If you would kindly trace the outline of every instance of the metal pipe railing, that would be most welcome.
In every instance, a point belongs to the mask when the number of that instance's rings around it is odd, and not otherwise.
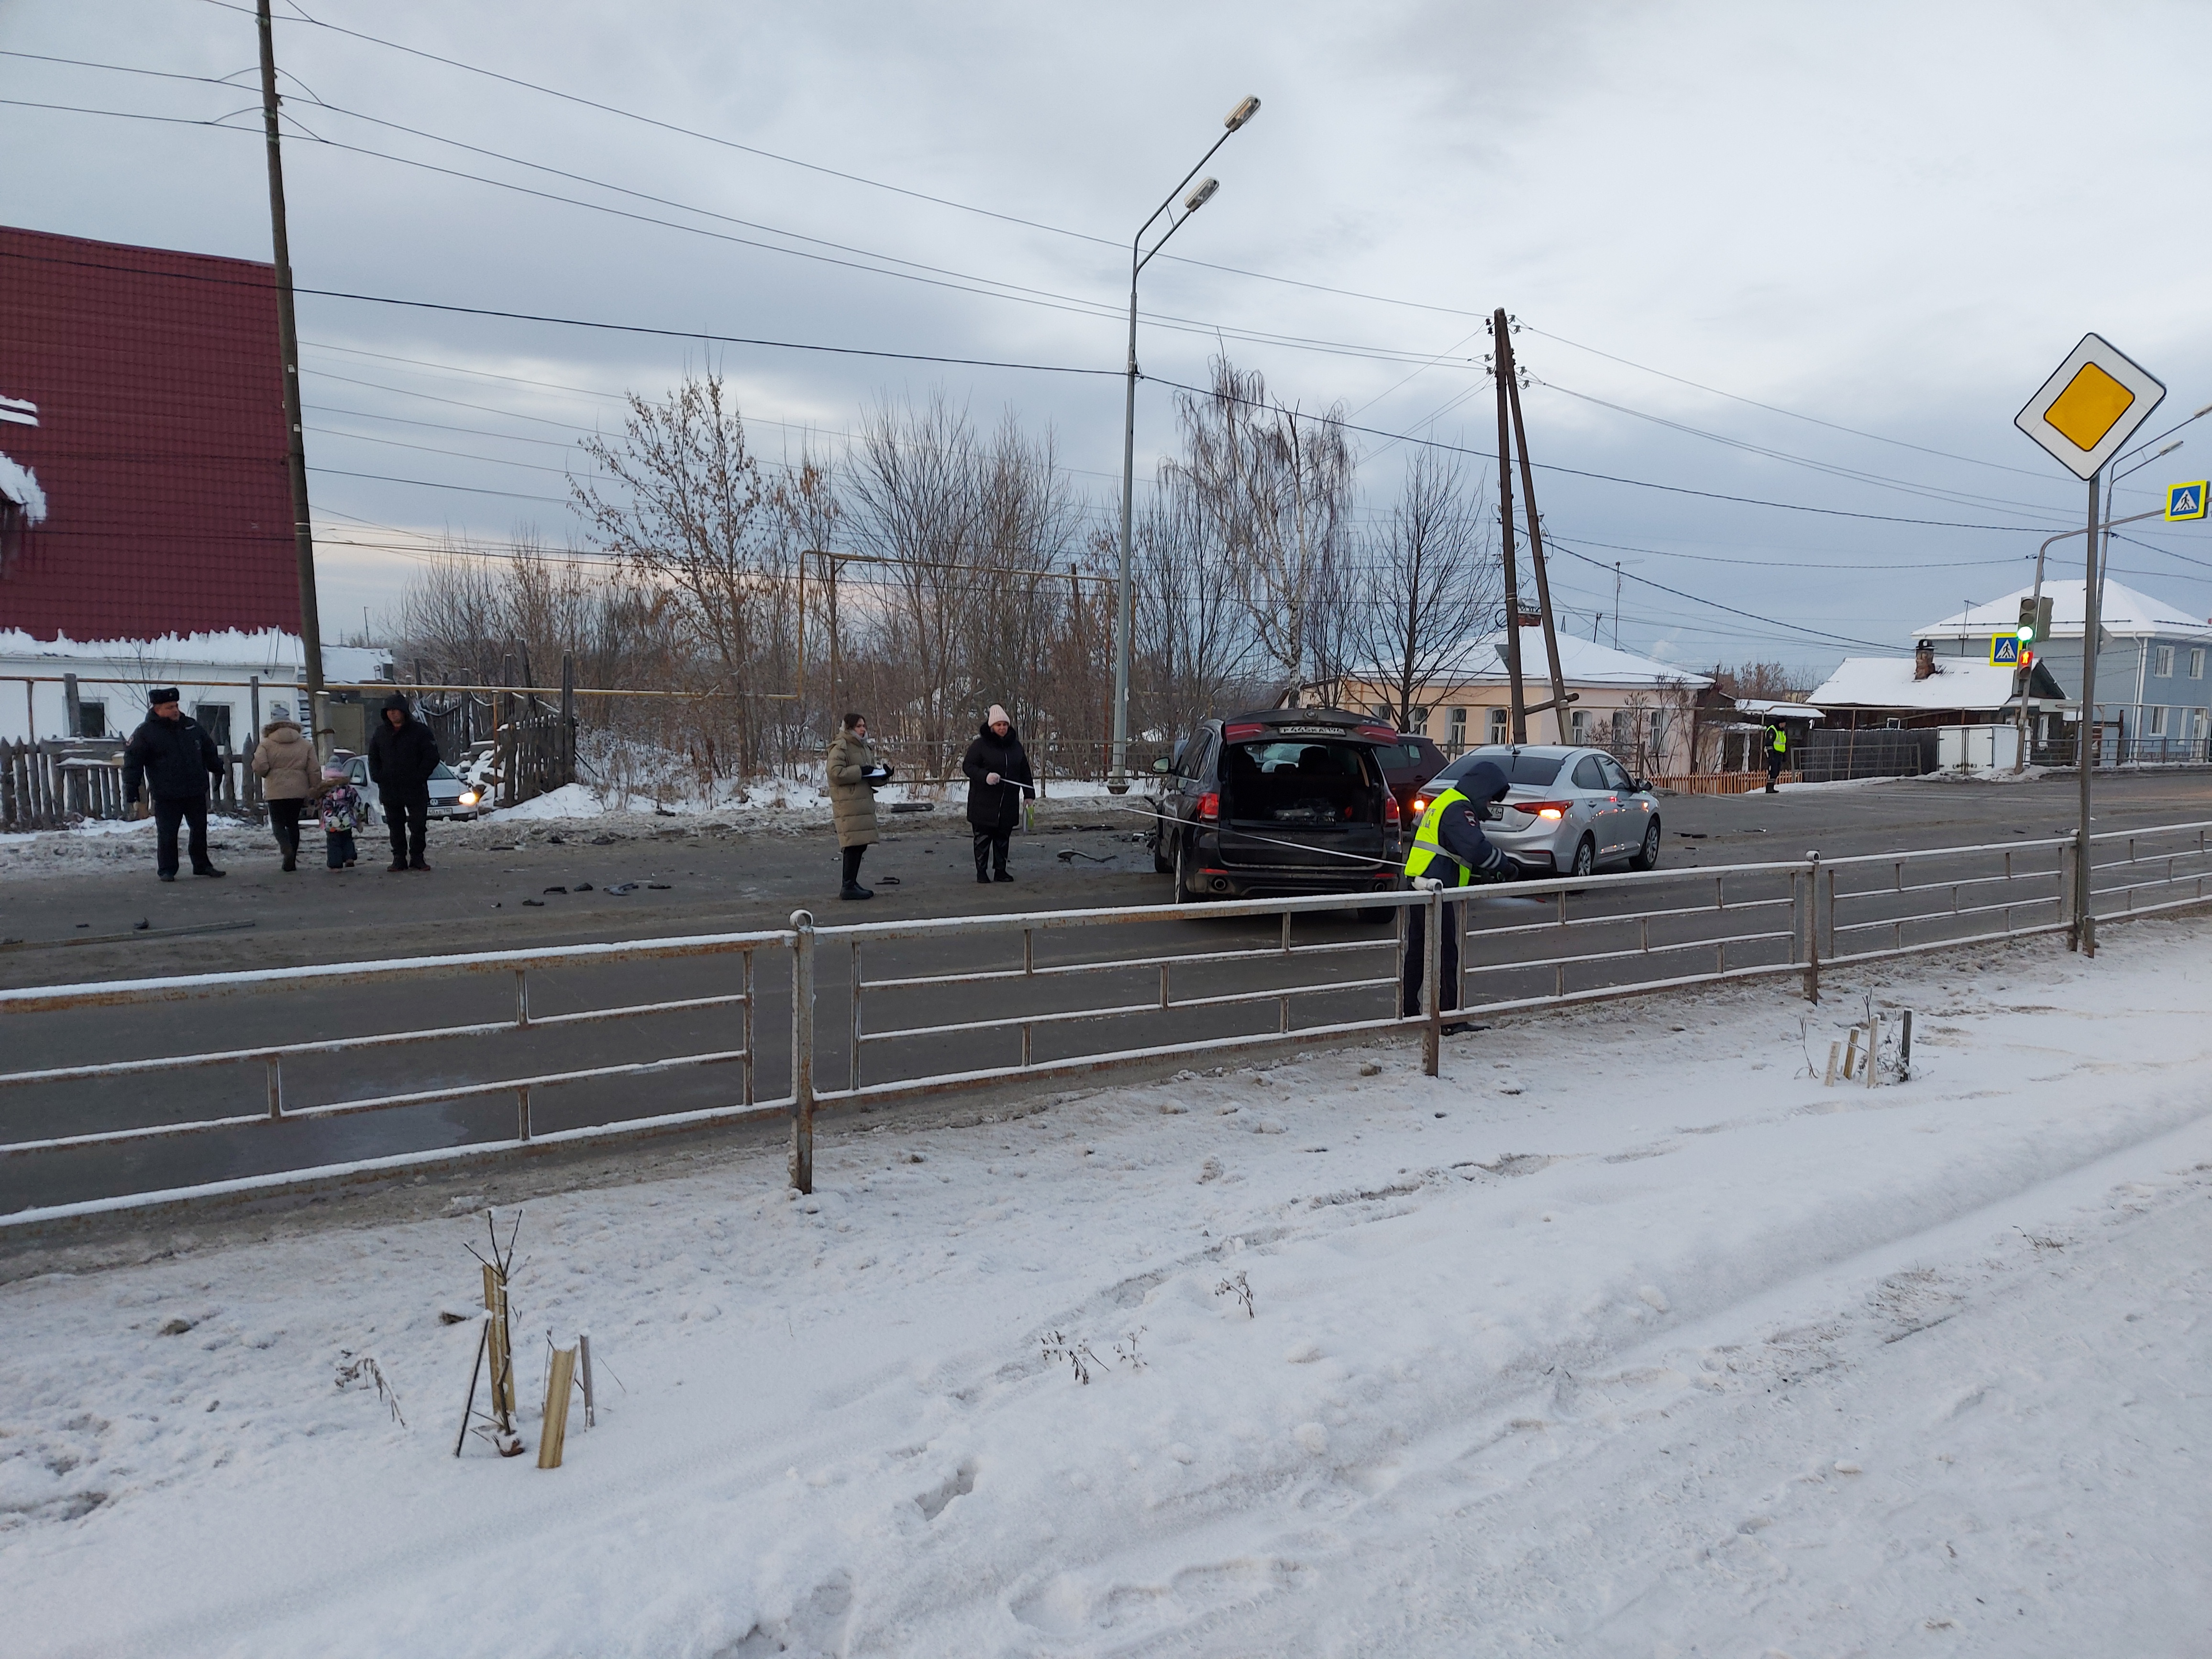
[[[392,1168],[548,1143],[533,1118],[545,1090],[735,1063],[742,1067],[741,1103],[556,1131],[555,1141],[728,1121],[753,1110],[789,1112],[793,1184],[811,1190],[816,1107],[914,1099],[992,1083],[1093,1074],[1147,1061],[1419,1030],[1425,1069],[1435,1074],[1449,1006],[1490,1015],[1790,974],[1815,1001],[1824,972],[1944,948],[2066,931],[2073,924],[2070,838],[1533,881],[1443,892],[1367,893],[817,927],[803,910],[782,930],[0,990],[0,1018],[513,973],[512,1015],[442,1025],[0,1073],[0,1092],[260,1066],[249,1111],[227,1102],[206,1117],[76,1129],[0,1143],[0,1162],[219,1133],[250,1134],[270,1125],[510,1095],[514,1133],[462,1149],[425,1149],[377,1161]],[[576,1026],[739,1009],[739,1044],[584,1066],[556,1066],[349,1098],[299,1103],[286,1064],[496,1036],[495,1056]],[[2212,903],[2212,822],[2093,835],[2090,902],[2120,921]],[[533,1007],[532,971],[736,957],[743,988],[544,1013]],[[784,952],[792,990],[791,1088],[761,1107],[757,1080],[757,953]],[[849,1005],[836,1030],[847,1046],[843,1089],[818,1089],[826,1034],[817,1018],[816,960],[824,945],[847,947]],[[985,987],[1022,999],[1015,1007],[947,1018],[884,1018],[883,999]],[[1388,951],[1395,968],[1416,916],[1424,924],[1419,1009],[1402,1012],[1399,972],[1313,973],[1312,964]],[[1267,927],[1261,938],[1178,951],[1139,937],[1123,954],[1113,929],[1198,921]],[[916,1043],[951,1046],[962,1065],[866,1080],[862,1056]],[[898,951],[1018,942],[1018,963],[900,966]],[[1366,937],[1299,936],[1297,921],[1389,911],[1389,930]],[[1127,1023],[1164,1017],[1200,1022],[1198,1032],[1133,1042],[1117,1034]],[[1071,1053],[1040,1054],[1040,1037],[1091,1027],[1109,1034]],[[1273,1006],[1269,1030],[1206,1030],[1203,1022]],[[1084,995],[1092,976],[1151,976],[1142,994]],[[1460,947],[1453,999],[1440,984],[1446,926]],[[1018,1049],[985,1064],[971,1046],[996,1036],[1018,1039]],[[1540,975],[1541,993],[1516,995],[1512,975]],[[1668,971],[1705,951],[1713,962],[1694,972]],[[1317,1004],[1313,1024],[1294,1024],[1294,1008]],[[1042,957],[1039,941],[1068,940],[1063,954]],[[1359,1005],[1381,992],[1388,1004],[1370,1015]]]

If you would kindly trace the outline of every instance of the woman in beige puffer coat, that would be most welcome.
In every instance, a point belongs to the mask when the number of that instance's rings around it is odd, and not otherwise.
[[[893,769],[881,761],[867,739],[866,718],[857,714],[846,714],[842,729],[829,747],[826,757],[827,780],[842,859],[842,900],[864,900],[872,896],[872,890],[859,885],[857,873],[866,848],[880,839],[873,791],[890,780]]]
[[[287,719],[267,722],[252,760],[252,771],[263,780],[262,792],[270,811],[271,829],[283,857],[283,870],[295,871],[299,842],[299,821],[303,806],[321,794],[320,768],[312,744],[306,739],[299,725]]]

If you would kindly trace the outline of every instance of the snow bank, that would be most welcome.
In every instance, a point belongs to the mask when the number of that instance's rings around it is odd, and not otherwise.
[[[292,1221],[264,1240],[0,1289],[0,1597],[22,1655],[556,1655],[1327,1653],[2184,1652],[2201,1638],[2212,1507],[2197,1461],[2212,1290],[2212,923],[2113,927],[2094,962],[2039,942],[1957,963],[1916,962],[1868,989],[1919,1013],[1911,1083],[1826,1090],[1808,1068],[1859,1003],[1856,981],[1817,1011],[1765,988],[1529,1018],[1452,1042],[1435,1082],[1401,1046],[992,1108],[927,1130],[892,1115],[824,1121],[812,1199],[781,1191],[779,1150],[698,1154],[696,1173],[529,1203],[514,1297],[526,1433],[534,1444],[546,1344],[588,1328],[601,1363],[599,1425],[572,1419],[563,1470],[452,1448],[476,1334],[480,1199],[455,1197],[450,1218],[344,1227]],[[404,1425],[337,1368],[368,1352],[397,1389]]]

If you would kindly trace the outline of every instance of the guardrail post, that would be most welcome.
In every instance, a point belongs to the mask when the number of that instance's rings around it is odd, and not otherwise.
[[[532,1137],[530,1091],[528,1085],[516,1088],[517,1121],[517,1139],[527,1143]]]
[[[266,1060],[267,1110],[270,1121],[280,1121],[283,1115],[283,1101],[282,1059],[271,1057]]]
[[[743,1044],[744,1054],[743,1070],[743,1104],[749,1108],[756,1104],[755,963],[753,949],[747,947],[741,952],[743,967]]]
[[[1809,853],[1803,877],[1804,976],[1804,997],[1808,1002],[1819,1004],[1820,955],[1820,856],[1816,851]]]
[[[1425,1076],[1439,1076],[1443,1001],[1441,989],[1443,927],[1445,923],[1442,887],[1431,890],[1426,897],[1426,924],[1424,933],[1423,1012],[1425,1021],[1423,1034],[1423,1067]]]
[[[803,909],[793,912],[790,922],[794,933],[792,959],[792,1133],[789,1164],[790,1185],[801,1194],[812,1193],[814,1088],[813,1073],[814,1021],[813,1015],[815,925],[811,913]]]

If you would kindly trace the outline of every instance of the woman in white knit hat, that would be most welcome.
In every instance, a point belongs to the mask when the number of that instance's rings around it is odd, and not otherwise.
[[[1019,820],[1021,800],[1036,793],[1030,764],[1006,708],[994,703],[990,708],[977,737],[968,748],[961,768],[970,783],[967,814],[973,833],[977,882],[1012,882],[1014,878],[1007,869],[1011,833]]]

